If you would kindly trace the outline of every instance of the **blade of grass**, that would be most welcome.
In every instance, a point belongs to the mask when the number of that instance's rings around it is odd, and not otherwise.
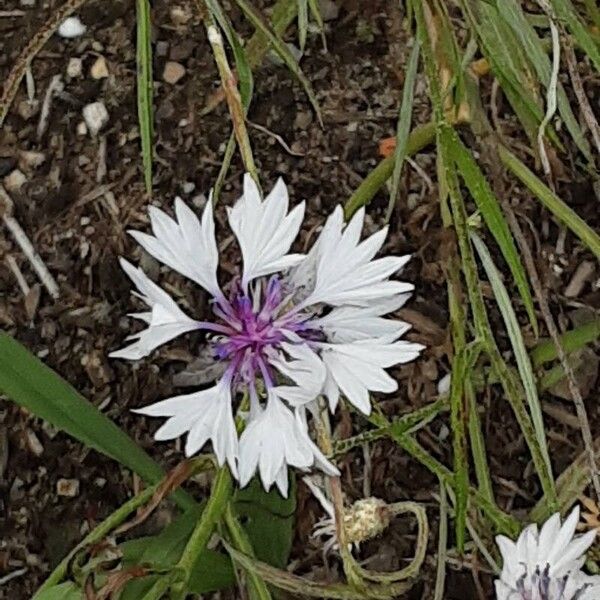
[[[409,139],[413,105],[414,101],[414,91],[419,59],[419,43],[415,40],[409,59],[405,77],[401,104],[400,106],[396,137],[396,146],[394,154],[394,164],[391,181],[390,196],[386,213],[385,222],[389,222],[396,203],[400,184],[401,173],[406,154]]]
[[[327,46],[325,34],[325,29],[324,24],[319,5],[318,0],[308,0],[309,7],[313,18],[317,24],[321,35],[323,47],[324,50],[327,51]]]
[[[317,116],[319,123],[323,125],[320,109],[313,89],[288,47],[277,33],[264,19],[251,3],[244,0],[236,0],[237,4],[248,19],[254,26],[258,30],[269,40],[273,48],[289,69],[302,85]]]
[[[303,52],[305,48],[307,35],[308,25],[308,5],[307,0],[297,0],[298,6],[298,22],[299,42],[300,50]]]
[[[153,145],[153,87],[152,66],[151,21],[149,0],[136,0],[137,14],[136,13],[137,28],[136,51],[137,73],[137,104],[141,143],[143,168],[145,185],[148,196],[152,197]]]
[[[436,576],[433,600],[443,600],[444,596],[446,567],[447,553],[448,527],[448,507],[446,489],[444,482],[440,479],[440,504],[439,521],[438,544],[437,561]]]
[[[40,361],[18,342],[5,333],[0,332],[0,391],[8,396],[11,400],[87,445],[116,460],[136,473],[147,482],[153,484],[161,480],[165,473],[134,441],[56,373]],[[196,505],[195,501],[186,493],[178,489],[172,496],[181,508],[188,509]]]
[[[535,378],[529,356],[527,352],[518,321],[505,286],[489,252],[484,242],[476,233],[472,231],[471,237],[492,288],[497,303],[507,330],[525,393],[539,446],[545,459],[548,472],[552,472],[541,406],[536,387]]]
[[[526,274],[513,238],[499,203],[490,186],[478,165],[458,136],[452,136],[450,142],[451,146],[450,150],[459,172],[484,219],[487,226],[497,243],[508,265],[527,312],[531,324],[535,334],[538,335],[538,325],[531,291]]]
[[[583,23],[579,18],[574,6],[570,0],[550,0],[551,5],[559,19],[566,23],[568,28],[579,45],[585,52],[593,63],[597,71],[600,72],[600,48],[592,37]]]
[[[547,209],[569,229],[594,253],[596,257],[600,259],[600,236],[590,227],[547,186],[519,159],[504,146],[500,145],[498,151],[500,158],[505,166],[524,183],[527,187],[542,203]]]

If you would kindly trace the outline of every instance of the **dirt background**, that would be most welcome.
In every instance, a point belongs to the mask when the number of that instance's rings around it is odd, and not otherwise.
[[[159,425],[134,415],[129,410],[181,392],[172,381],[197,355],[200,338],[182,337],[138,364],[107,358],[132,330],[130,287],[116,260],[123,254],[165,284],[191,313],[201,318],[208,298],[175,273],[163,269],[126,236],[127,229],[147,227],[136,109],[135,76],[135,14],[133,1],[90,2],[79,13],[89,31],[73,41],[54,36],[31,64],[38,106],[32,109],[22,84],[0,136],[0,179],[18,169],[25,175],[22,187],[11,192],[17,217],[61,287],[57,302],[41,289],[33,272],[6,230],[0,227],[0,325],[51,366],[168,468],[183,458],[179,445],[152,443],[152,431]],[[301,65],[317,93],[326,124],[321,130],[300,86],[285,68],[269,57],[255,73],[255,92],[248,119],[273,133],[250,127],[255,158],[266,190],[280,175],[286,179],[293,203],[306,198],[309,213],[298,246],[309,244],[316,228],[337,203],[343,203],[378,161],[378,141],[393,134],[409,45],[396,2],[352,0],[325,4],[328,52],[323,51],[319,34],[310,33]],[[141,483],[109,459],[91,451],[7,401],[0,399],[0,577],[26,567],[25,574],[0,587],[0,599],[29,599],[46,574],[86,532],[138,490]],[[189,4],[155,0],[153,9],[156,151],[153,204],[169,209],[176,194],[199,208],[215,180],[231,126],[224,105],[201,117],[201,113],[216,91],[218,78],[203,27]],[[417,167],[406,168],[385,252],[415,254],[402,278],[415,282],[417,293],[400,316],[414,325],[409,337],[428,346],[422,360],[392,371],[401,384],[397,397],[382,399],[381,405],[388,415],[400,415],[433,401],[438,383],[449,370],[450,347],[444,268],[448,245],[439,214],[433,149],[427,149],[415,158]],[[564,329],[600,308],[599,270],[592,256],[567,236],[563,253],[555,252],[559,231],[553,221],[514,184],[507,189],[528,237],[551,305]],[[340,462],[348,501],[372,494],[393,503],[408,498],[426,504],[433,526],[429,556],[410,598],[431,598],[435,566],[438,480],[391,442],[380,441],[370,446],[367,459],[361,450],[352,451]],[[492,386],[479,397],[497,500],[502,508],[517,512],[531,506],[541,494],[521,435],[499,391]],[[22,11],[21,15],[0,17],[0,81],[5,79],[19,52],[60,2],[3,0],[2,10]],[[310,538],[310,528],[323,513],[301,484],[293,560],[316,577],[335,580],[341,569],[333,556],[325,569],[317,542]],[[544,394],[555,470],[559,474],[582,449],[571,406],[556,395]],[[358,554],[372,569],[399,569],[411,555],[415,531],[409,520],[399,520],[378,540],[365,544]],[[474,553],[465,559],[453,556],[448,564],[446,598],[466,600],[491,597],[491,577]],[[596,229],[600,222],[592,184],[572,158],[566,157],[559,192]],[[242,167],[236,155],[217,212],[226,271],[240,258],[225,225],[225,207],[239,195]],[[443,464],[452,464],[447,418],[440,418],[419,433],[419,441]],[[97,139],[78,131],[85,103],[103,101],[110,118]],[[598,431],[597,353],[591,352],[581,379],[594,427]],[[46,129],[38,139],[39,107],[52,78],[60,74],[65,88],[52,101]],[[524,141],[503,98],[493,110],[518,150]],[[417,83],[414,124],[429,120],[427,89],[421,75]],[[381,225],[388,196],[384,189],[369,206],[368,229]],[[366,425],[342,410],[338,415],[338,434],[344,438]],[[587,260],[592,269],[573,298],[564,296],[577,268]],[[172,517],[172,509],[165,505],[137,534],[152,532]],[[186,72],[176,84],[166,82],[162,76],[167,60],[178,62]],[[13,258],[32,290],[25,297],[8,262]],[[585,85],[597,109],[600,81],[589,75]],[[238,31],[247,39],[253,31],[235,10],[231,11]],[[66,69],[71,58],[82,59],[82,75],[70,78]],[[95,79],[90,70],[99,59],[105,60],[108,76]],[[490,301],[489,307],[497,332],[502,330],[499,314]],[[291,26],[285,39],[297,45],[297,30]],[[197,484],[189,489],[200,497],[207,489]],[[70,480],[65,497],[58,480]],[[280,135],[292,152],[285,149],[272,134]]]

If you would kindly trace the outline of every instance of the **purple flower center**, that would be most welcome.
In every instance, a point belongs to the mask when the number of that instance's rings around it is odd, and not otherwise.
[[[215,354],[220,360],[230,360],[237,377],[249,384],[254,384],[256,372],[261,372],[267,386],[272,384],[273,379],[269,365],[269,356],[281,342],[287,339],[291,333],[297,333],[305,328],[306,315],[293,310],[287,310],[281,283],[277,276],[272,276],[264,290],[256,289],[252,292],[246,292],[237,284],[233,286],[228,299],[218,299],[212,310],[222,323],[223,334],[218,337],[214,345]]]

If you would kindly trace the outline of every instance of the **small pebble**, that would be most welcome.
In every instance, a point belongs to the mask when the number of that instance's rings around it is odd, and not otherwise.
[[[156,45],[155,52],[157,57],[163,57],[167,56],[168,52],[169,46],[168,42],[161,40],[156,43]]]
[[[35,151],[20,151],[19,156],[18,163],[20,168],[24,171],[36,169],[40,166],[45,162],[46,158],[45,154]]]
[[[192,193],[195,189],[196,185],[192,182],[184,182],[182,185],[182,190],[184,194],[188,194]]]
[[[100,55],[93,64],[90,70],[90,74],[93,79],[97,80],[107,78],[109,74],[107,63],[104,57]]]
[[[39,110],[39,103],[37,100],[31,101],[27,100],[23,100],[19,102],[17,110],[19,114],[24,120],[28,120],[37,114]]]
[[[99,101],[84,106],[82,113],[89,132],[94,138],[98,133],[109,121],[109,115],[105,105]]]
[[[62,22],[58,29],[58,33],[61,37],[68,38],[73,38],[78,37],[84,34],[86,30],[86,27],[77,16],[73,16],[68,18]]]
[[[27,429],[26,432],[27,448],[36,456],[40,456],[44,453],[44,448],[36,434],[30,429]]]
[[[76,497],[79,493],[79,486],[80,488],[79,480],[73,479],[62,479],[62,478],[57,481],[57,485],[56,487],[58,495],[64,497]]]
[[[76,130],[77,135],[80,136],[86,136],[88,132],[87,124],[83,121],[82,121],[78,123]]]
[[[318,0],[319,11],[324,22],[334,20],[338,17],[340,8],[333,0]]]
[[[168,61],[165,65],[163,72],[163,80],[168,83],[173,85],[182,79],[186,72],[185,67],[179,63],[172,61]]]
[[[79,57],[74,57],[69,59],[66,72],[68,77],[72,78],[76,78],[81,77],[83,70],[83,66],[82,61]]]
[[[31,7],[35,6],[35,1],[37,0],[20,0],[20,5],[23,6],[27,7]]]
[[[186,25],[191,19],[193,15],[191,10],[187,7],[177,6],[173,6],[170,10],[170,17],[172,21],[175,25]]]
[[[22,186],[26,183],[27,179],[23,172],[18,169],[15,169],[8,175],[4,178],[4,185],[8,192],[15,192],[20,190]]]

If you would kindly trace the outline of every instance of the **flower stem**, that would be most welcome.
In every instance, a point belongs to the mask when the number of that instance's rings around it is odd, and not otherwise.
[[[195,562],[200,553],[204,550],[217,524],[226,509],[229,500],[232,494],[232,481],[230,473],[227,467],[222,467],[217,472],[211,493],[201,517],[186,545],[180,559],[175,568],[181,571],[181,576],[173,587],[173,600],[183,600],[186,596],[188,583],[190,579]]]

